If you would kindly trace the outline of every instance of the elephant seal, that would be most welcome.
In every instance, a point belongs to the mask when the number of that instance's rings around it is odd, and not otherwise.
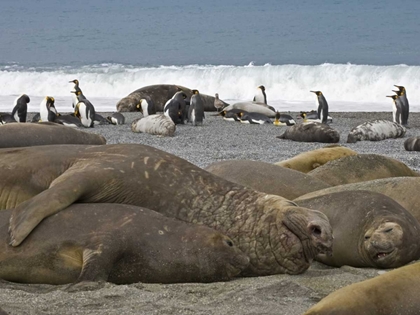
[[[389,315],[418,314],[420,307],[420,301],[417,294],[420,290],[420,263],[417,263],[395,269],[373,278],[346,286],[330,294],[324,298],[318,303],[305,312],[304,315],[331,315],[335,314],[346,315]]]
[[[399,124],[398,123],[385,120],[372,120],[364,123],[352,129],[348,134],[347,143],[355,143],[358,141],[379,141],[384,140],[390,138],[396,138],[403,137],[406,132],[406,128]]]
[[[217,231],[202,225],[197,225],[170,218],[149,209],[129,205],[93,203],[89,204],[74,204],[63,211],[47,218],[28,238],[20,247],[12,247],[8,245],[8,222],[11,210],[0,211],[0,249],[0,278],[9,281],[28,283],[60,284],[87,281],[107,281],[119,284],[142,282],[161,283],[228,281],[241,272],[249,264],[249,258],[234,245],[231,239]]]
[[[188,88],[179,85],[165,84],[159,84],[157,85],[152,85],[143,87],[134,91],[127,96],[123,98],[117,103],[116,107],[118,112],[131,112],[138,111],[137,105],[139,105],[142,99],[150,100],[154,103],[156,112],[157,111],[163,112],[163,108],[166,102],[173,97],[174,94],[179,91],[183,91],[187,96],[188,103],[192,94],[192,90]],[[200,93],[203,101],[205,111],[216,111],[214,105],[215,97]]]
[[[206,225],[214,228],[232,238],[239,248],[251,259],[250,266],[243,271],[243,275],[265,275],[283,273],[295,274],[304,272],[318,253],[329,251],[332,246],[332,230],[325,215],[319,212],[299,207],[290,201],[279,196],[269,195],[230,182],[209,173],[183,159],[149,146],[137,144],[116,144],[103,146],[71,145],[57,145],[7,149],[0,149],[0,165],[2,172],[0,179],[0,209],[13,209],[10,222],[11,245],[18,246],[43,219],[64,209],[73,203],[123,203],[145,207],[184,221]]]
[[[307,173],[322,165],[330,161],[342,158],[343,157],[353,155],[357,155],[357,152],[352,150],[348,148],[337,145],[331,145],[322,148],[301,153],[293,157],[293,158],[277,162],[276,165],[288,168],[299,171],[303,173]]]
[[[405,176],[419,176],[419,174],[400,161],[389,157],[375,154],[359,154],[357,155],[349,156],[336,160],[331,161],[309,172],[308,174],[333,186],[377,179],[381,178]]]
[[[0,140],[0,148],[22,147],[31,146],[36,146],[54,144],[83,144],[102,145],[106,144],[106,139],[101,135],[85,132],[58,124],[49,122],[41,123],[11,124],[4,125],[0,125],[0,131],[1,135]]]
[[[420,151],[420,137],[418,136],[416,137],[411,137],[405,140],[404,145],[405,150],[408,151]]]
[[[297,202],[301,200],[336,192],[355,190],[359,190],[372,191],[386,195],[396,201],[408,211],[420,222],[420,197],[418,197],[418,193],[420,190],[420,177],[390,177],[367,181],[336,186],[312,192],[297,198],[293,201]]]
[[[288,199],[294,199],[304,194],[326,188],[331,186],[310,176],[297,171],[274,165],[266,162],[246,160],[228,160],[211,164],[205,168],[206,171],[230,181],[269,194],[278,195]]]
[[[271,118],[274,118],[276,113],[274,108],[263,103],[252,102],[250,101],[248,102],[240,102],[232,104],[224,108],[223,110],[228,111],[235,109],[251,113],[259,113]]]
[[[173,136],[177,127],[170,117],[163,114],[155,114],[153,115],[149,115],[145,117],[138,118],[134,120],[131,125],[131,131],[138,133],[148,133],[153,135],[168,136]]]
[[[420,223],[410,213],[394,200],[382,194],[369,191],[343,191],[297,201],[297,205],[313,209],[320,209],[328,218],[333,229],[334,239],[332,255],[318,255],[316,260],[328,265],[339,267],[345,265],[357,267],[391,268],[398,267],[420,258]]]
[[[312,142],[331,143],[335,143],[339,142],[340,138],[339,132],[325,124],[317,122],[305,122],[300,124],[294,125],[290,127],[281,135],[276,137],[282,139],[287,139],[300,142]]]

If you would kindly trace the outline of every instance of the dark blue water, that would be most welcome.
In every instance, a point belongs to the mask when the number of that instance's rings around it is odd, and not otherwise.
[[[88,0],[56,1],[0,0],[0,64],[17,63],[23,66],[53,67],[67,65],[72,66],[89,65],[107,62],[140,66],[207,64],[245,65],[253,61],[257,66],[269,63],[275,65],[291,64],[314,65],[325,63],[345,63],[379,65],[405,64],[410,65],[420,65],[420,0],[348,1],[335,0],[317,1],[281,1],[269,0],[265,1],[245,0],[181,1],[163,0],[147,1],[125,0]]]

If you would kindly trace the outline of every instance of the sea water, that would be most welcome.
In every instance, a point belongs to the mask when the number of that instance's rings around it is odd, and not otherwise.
[[[0,5],[0,111],[11,111],[14,99],[24,92],[30,96],[29,111],[38,111],[40,102],[46,94],[55,97],[57,110],[71,111],[70,80],[78,79],[83,92],[92,102],[98,111],[114,111],[118,100],[140,87],[153,84],[178,84],[211,95],[219,92],[220,98],[230,103],[242,100],[252,100],[257,85],[265,85],[269,104],[282,111],[295,111],[316,109],[316,96],[310,90],[321,90],[325,96],[331,111],[392,111],[392,99],[385,97],[393,94],[394,84],[406,86],[411,111],[420,111],[420,1],[413,0],[389,1],[342,1],[338,0],[278,1],[218,0],[202,2],[189,0],[176,2],[167,0],[146,1],[126,0],[117,1],[100,0],[61,2],[49,0],[28,1],[20,0],[1,0]]]

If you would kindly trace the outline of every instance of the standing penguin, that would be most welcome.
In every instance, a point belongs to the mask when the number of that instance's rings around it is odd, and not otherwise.
[[[188,121],[191,122],[193,126],[202,125],[203,123],[203,119],[205,118],[204,109],[204,104],[198,90],[195,89],[191,91],[193,93],[191,97],[190,102],[188,114]]]
[[[71,95],[73,95],[72,102],[72,106],[74,109],[76,105],[79,101],[79,99],[86,99],[86,98],[83,93],[79,85],[79,81],[76,79],[68,82],[74,84],[73,89],[75,90],[71,91],[71,93],[75,93]],[[80,92],[78,97],[76,94],[76,92]]]
[[[326,124],[327,124],[328,116],[328,110],[329,112],[328,104],[324,96],[321,91],[309,91],[316,94],[317,95],[318,103],[318,111],[317,109],[318,115],[318,119],[320,119],[321,123]]]
[[[400,124],[401,124],[402,106],[403,108],[402,103],[400,97],[397,95],[392,95],[390,96],[385,96],[392,98],[394,103],[393,110],[393,122]]]
[[[156,114],[156,110],[153,102],[150,98],[148,99],[141,99],[137,105],[137,109],[142,113],[144,117],[147,117],[149,115],[151,115]]]
[[[96,114],[94,106],[91,104],[89,100],[80,98],[81,92],[79,91],[74,92],[80,101],[76,104],[75,109],[74,115],[78,118],[79,118],[84,127],[94,127],[95,114]]]
[[[40,106],[40,117],[39,121],[44,122],[54,122],[57,116],[57,111],[54,104],[55,100],[52,96],[47,96],[41,101]]]
[[[265,87],[263,85],[259,85],[261,86],[258,86],[254,97],[253,100],[254,102],[266,104],[267,106],[267,99],[265,91]]]
[[[403,86],[393,85],[399,89],[398,91],[394,91],[398,96],[401,101],[401,107],[402,105],[401,112],[401,124],[404,125],[408,125],[409,109],[409,104],[405,87]]]
[[[185,122],[185,116],[186,118],[185,109],[186,105],[185,100],[187,96],[183,91],[179,91],[174,94],[172,98],[167,101],[164,107],[164,114],[172,119],[172,121],[176,124],[184,124]]]
[[[16,98],[13,109],[11,115],[16,121],[22,123],[26,122],[27,114],[27,105],[30,101],[29,95],[23,94],[22,95],[17,98]]]

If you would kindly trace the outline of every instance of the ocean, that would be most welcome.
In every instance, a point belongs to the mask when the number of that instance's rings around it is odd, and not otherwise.
[[[203,2],[158,0],[149,3],[132,0],[100,0],[61,2],[49,0],[28,1],[18,0],[2,0],[0,4],[0,111],[10,112],[15,98],[24,93],[30,95],[29,111],[38,112],[40,102],[46,94],[55,97],[57,110],[71,111],[71,85],[67,82],[77,78],[83,91],[99,111],[114,111],[118,100],[140,87],[152,84],[179,84],[210,95],[219,93],[220,98],[230,103],[242,100],[251,100],[258,85],[265,85],[268,103],[281,111],[295,111],[316,109],[316,96],[310,90],[321,90],[329,103],[330,111],[392,111],[392,100],[386,95],[393,95],[394,84],[406,86],[411,111],[420,111],[420,18],[420,1],[414,0],[388,1],[342,1],[338,0],[278,1],[272,0],[250,1],[218,0]]]

